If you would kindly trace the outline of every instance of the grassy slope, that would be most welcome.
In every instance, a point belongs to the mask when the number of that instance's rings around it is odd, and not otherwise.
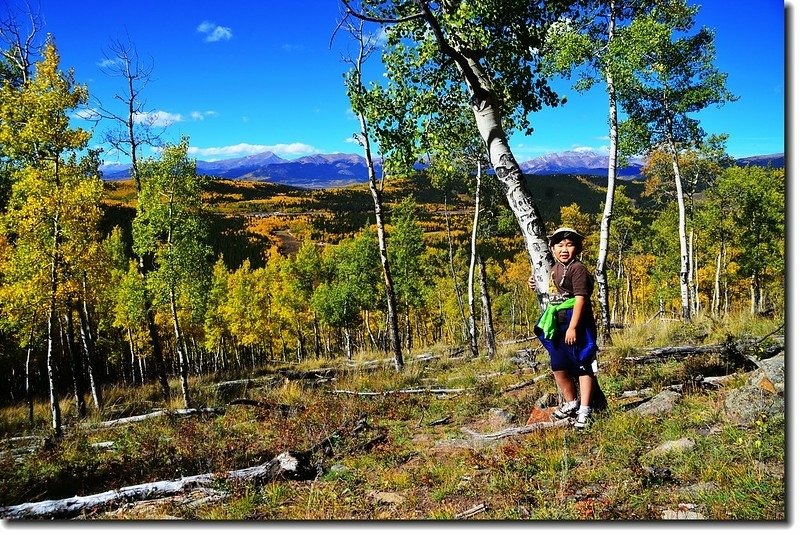
[[[219,484],[224,497],[198,505],[167,500],[89,516],[93,518],[278,519],[448,519],[480,503],[486,506],[476,519],[618,520],[659,519],[664,511],[686,509],[715,520],[780,520],[785,518],[785,423],[782,417],[743,427],[727,422],[721,407],[725,392],[689,389],[668,416],[642,417],[627,410],[634,399],[620,397],[624,391],[682,383],[693,377],[735,371],[720,357],[699,357],[688,361],[636,366],[620,365],[622,357],[645,345],[684,344],[697,334],[707,343],[721,341],[733,326],[700,320],[690,334],[678,324],[666,323],[619,334],[617,349],[602,352],[601,383],[610,400],[610,409],[587,431],[553,429],[482,444],[468,441],[464,427],[483,433],[523,424],[540,397],[556,392],[542,352],[537,353],[537,371],[510,363],[517,346],[506,346],[494,360],[448,359],[446,348],[426,348],[441,358],[426,362],[413,361],[399,374],[388,367],[370,371],[342,372],[334,382],[318,383],[278,380],[268,387],[235,387],[226,391],[210,386],[229,377],[193,378],[192,385],[198,404],[223,407],[232,398],[246,397],[270,404],[290,404],[296,412],[284,417],[276,410],[230,405],[223,416],[179,419],[164,418],[118,428],[91,431],[69,426],[64,443],[14,461],[10,455],[0,455],[0,504],[90,494],[127,485],[257,465],[285,450],[303,450],[364,414],[370,427],[360,435],[334,440],[332,457],[321,459],[323,473],[316,481],[237,485]],[[112,402],[103,418],[140,413],[159,405],[156,384],[134,389],[112,388],[105,395]],[[453,393],[362,396],[332,393],[333,388],[363,392],[388,391],[419,387],[465,389]],[[1,413],[5,436],[28,434],[22,405]],[[695,448],[651,458],[648,453],[663,442],[692,438]],[[43,403],[36,408],[37,433],[47,433],[48,409]],[[768,321],[749,323],[747,335],[760,336],[774,328]],[[277,370],[295,365],[277,363],[262,369],[257,377],[279,377]],[[505,392],[506,387],[540,375],[546,378],[525,388]],[[342,361],[302,363],[303,369],[342,365]],[[63,400],[67,424],[75,424],[71,402]],[[97,450],[90,444],[113,441],[112,448]],[[514,416],[502,421],[495,408]],[[742,385],[745,376],[739,376],[729,387]],[[359,355],[360,362],[384,355]]]

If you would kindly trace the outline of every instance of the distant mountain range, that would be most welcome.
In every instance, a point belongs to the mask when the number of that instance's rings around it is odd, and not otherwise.
[[[322,188],[346,185],[367,180],[366,159],[356,154],[317,154],[290,160],[284,159],[271,152],[265,152],[245,157],[209,162],[197,160],[197,174],[222,178],[265,181],[306,188]],[[606,176],[608,156],[600,153],[588,151],[566,151],[546,155],[522,162],[520,166],[525,174],[542,175],[566,174],[575,175]],[[784,155],[780,153],[736,159],[737,165],[784,167]],[[126,164],[101,165],[104,180],[116,180],[130,178],[130,166]],[[643,163],[642,159],[630,159],[627,166],[618,170],[619,177],[631,179],[638,177]],[[378,163],[376,172],[380,177],[381,169]]]

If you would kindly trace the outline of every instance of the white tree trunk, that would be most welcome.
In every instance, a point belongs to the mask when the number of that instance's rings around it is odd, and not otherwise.
[[[468,295],[468,303],[470,348],[473,357],[478,358],[478,348],[477,333],[475,313],[475,294],[474,287],[478,224],[479,226],[481,171],[479,164],[476,179],[476,185],[473,220],[470,245],[470,259],[468,273],[468,283],[467,287]]]
[[[514,215],[521,230],[532,267],[532,273],[536,282],[537,299],[541,308],[545,307],[549,299],[548,295],[550,280],[550,272],[555,262],[549,249],[544,222],[530,192],[528,191],[523,174],[511,151],[503,130],[499,113],[488,101],[472,107],[476,122],[482,138],[486,144],[495,175],[503,186],[508,204]]]
[[[689,254],[687,242],[686,225],[686,215],[685,204],[682,181],[678,163],[678,158],[677,149],[672,145],[672,164],[675,182],[678,207],[678,214],[679,218],[678,227],[678,233],[680,249],[680,274],[679,272],[681,296],[682,318],[685,321],[691,321],[690,285],[689,274],[690,269]]]
[[[175,347],[178,355],[179,369],[181,380],[181,387],[185,407],[188,408],[191,406],[191,400],[188,382],[188,374],[189,364],[187,351],[180,327],[178,318],[176,300],[174,288],[170,288],[170,305],[173,327],[173,331],[175,338]]]
[[[609,297],[607,271],[607,260],[615,190],[616,185],[617,169],[618,120],[616,92],[613,75],[607,69],[605,74],[608,94],[609,110],[609,156],[607,172],[607,190],[600,228],[600,239],[595,273],[598,285],[598,295],[601,317],[600,326],[601,337],[606,340],[610,338],[611,328],[611,320],[609,308]],[[611,0],[609,7],[610,11],[608,33],[608,41],[611,42],[615,36],[616,13],[615,2]]]
[[[477,258],[479,271],[481,295],[483,314],[483,320],[488,356],[491,360],[495,355],[495,346],[496,346],[490,296],[489,296],[485,265],[484,260],[479,254]]]

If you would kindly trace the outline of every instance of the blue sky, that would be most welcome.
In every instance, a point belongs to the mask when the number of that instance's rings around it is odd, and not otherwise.
[[[112,40],[129,36],[143,58],[153,58],[153,77],[145,92],[147,107],[167,123],[166,138],[174,142],[182,135],[189,135],[192,155],[201,160],[217,160],[270,150],[289,159],[314,153],[361,152],[351,139],[358,126],[345,95],[342,74],[347,68],[340,58],[348,43],[347,35],[339,34],[332,49],[328,46],[339,15],[338,0],[159,1],[111,2],[92,0],[40,0],[44,31],[54,34],[64,68],[74,68],[77,81],[88,85],[91,96],[112,107],[114,94],[124,92],[121,79],[106,76],[99,67]],[[704,111],[700,117],[707,133],[730,133],[729,152],[735,157],[784,152],[784,2],[775,0],[694,0],[702,6],[698,22],[716,29],[718,67],[729,74],[729,89],[741,98],[736,102]],[[580,148],[602,151],[607,145],[607,99],[601,87],[587,94],[576,94],[565,81],[556,86],[569,99],[566,106],[537,113],[532,118],[535,131],[531,136],[516,135],[510,140],[519,161],[550,153]],[[4,10],[22,0],[0,0],[0,10]],[[104,127],[102,123],[96,128],[94,142],[98,144]],[[119,157],[105,152],[107,162],[115,162]],[[380,78],[380,69],[371,74]]]

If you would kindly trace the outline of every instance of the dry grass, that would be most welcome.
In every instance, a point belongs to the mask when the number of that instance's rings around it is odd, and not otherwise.
[[[283,519],[451,519],[474,506],[486,505],[473,519],[618,520],[659,519],[663,511],[689,503],[706,518],[717,520],[784,520],[784,419],[763,420],[748,429],[726,423],[721,410],[722,392],[687,392],[669,417],[643,418],[625,410],[617,394],[626,388],[672,384],[686,374],[685,364],[671,362],[603,373],[600,378],[612,404],[587,432],[560,428],[484,443],[469,441],[464,426],[485,432],[523,424],[537,399],[556,390],[550,378],[519,390],[504,393],[505,387],[543,373],[510,364],[515,347],[507,347],[495,360],[439,358],[419,363],[411,359],[400,374],[389,365],[372,370],[341,372],[333,383],[278,380],[273,386],[249,390],[248,395],[268,406],[289,405],[297,410],[290,415],[259,407],[231,406],[219,417],[162,418],[122,427],[97,430],[69,427],[62,443],[15,460],[7,453],[0,458],[0,503],[11,503],[92,493],[132,484],[255,465],[267,461],[283,450],[304,450],[364,414],[370,427],[361,435],[336,439],[332,456],[321,460],[325,472],[313,482],[272,482],[264,486],[221,484],[217,498],[198,502],[174,499],[94,515],[90,518]],[[102,417],[141,412],[158,405],[156,387],[108,388],[105,395],[111,404]],[[0,415],[4,435],[46,433],[48,409],[40,403],[36,408],[36,427],[29,430],[23,407],[5,408]],[[662,332],[631,330],[613,350],[628,353],[657,341],[674,341],[676,333],[667,325]],[[391,394],[372,396],[331,393],[333,389],[372,392],[428,387],[463,389],[449,394]],[[227,400],[202,377],[191,383],[197,401],[208,406],[225,406]],[[659,444],[683,437],[696,441],[695,449],[654,459],[646,455]],[[311,360],[298,366],[307,369],[343,363]],[[647,472],[652,467],[668,468],[668,478]],[[494,408],[513,414],[511,420],[498,420]],[[384,355],[359,355],[360,362],[384,359]],[[112,441],[114,447],[98,450],[91,444]],[[542,370],[547,370],[543,355],[539,356]],[[433,354],[445,355],[440,347]]]

